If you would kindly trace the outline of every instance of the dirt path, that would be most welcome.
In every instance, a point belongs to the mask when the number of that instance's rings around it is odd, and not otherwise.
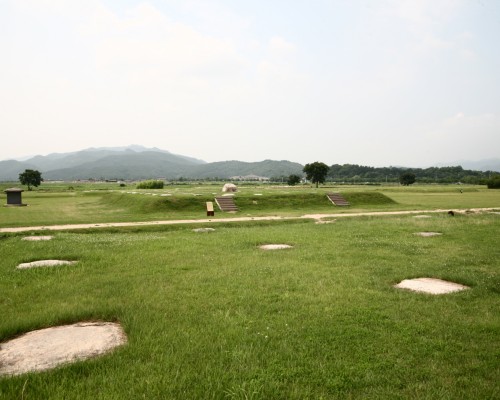
[[[214,219],[207,219],[170,220],[135,222],[119,222],[103,223],[81,224],[53,225],[45,226],[12,227],[0,228],[0,233],[32,232],[33,231],[49,231],[72,230],[95,228],[124,227],[164,225],[189,224],[201,224],[227,222],[267,221],[278,220],[311,219],[319,221],[326,218],[338,218],[368,216],[403,215],[414,214],[443,213],[448,213],[449,210],[439,209],[434,210],[421,210],[399,211],[372,212],[319,214],[309,214],[295,217],[268,216],[258,217],[238,217]],[[475,208],[473,209],[454,209],[453,213],[478,212],[485,212],[497,210],[499,208]]]

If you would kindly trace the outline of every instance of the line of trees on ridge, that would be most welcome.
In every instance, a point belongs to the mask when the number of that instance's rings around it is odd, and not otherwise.
[[[418,183],[457,183],[459,182],[469,184],[486,184],[490,178],[500,173],[492,171],[483,171],[465,170],[460,166],[420,168],[388,167],[372,167],[353,164],[345,164],[343,165],[335,164],[330,167],[327,178],[328,181],[345,182],[347,183],[398,182],[401,175],[408,173],[414,174]]]
[[[354,164],[334,164],[329,167],[325,164],[320,162],[314,162],[305,166],[301,174],[282,175],[270,176],[269,183],[287,183],[291,185],[297,184],[305,177],[313,183],[360,184],[398,183],[405,184],[402,180],[402,176],[415,177],[415,182],[422,183],[454,184],[458,183],[487,185],[491,188],[498,188],[500,184],[500,172],[494,171],[486,171],[466,170],[459,166],[421,168],[389,167],[373,167]],[[19,175],[20,182],[31,190],[31,186],[38,187],[43,180],[39,171],[27,169]],[[228,177],[218,177],[214,176],[200,179],[179,177],[171,182],[212,181],[227,181]],[[319,180],[312,177],[318,172]],[[413,183],[410,178],[409,184]],[[256,179],[256,184],[260,183]]]

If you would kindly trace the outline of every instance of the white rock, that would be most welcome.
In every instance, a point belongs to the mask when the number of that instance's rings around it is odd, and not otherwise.
[[[456,283],[433,278],[415,278],[417,279],[403,280],[398,284],[393,287],[397,288],[406,289],[414,291],[427,293],[434,294],[445,294],[464,290],[469,289],[469,287]]]
[[[54,237],[52,236],[25,236],[27,237],[23,237],[22,240],[31,241],[45,241],[50,240]]]
[[[124,344],[128,340],[120,324],[105,322],[85,322],[69,325],[49,328],[33,331],[0,345],[0,375],[16,375],[33,371],[41,371],[53,368],[59,365],[98,356],[107,352],[116,347]]]
[[[55,266],[62,265],[71,265],[76,263],[77,261],[55,260],[38,260],[40,261],[36,261],[28,263],[22,263],[17,266],[18,269],[25,269],[41,267]]]
[[[237,186],[231,183],[228,183],[224,185],[222,189],[223,192],[236,192],[237,190]]]
[[[260,249],[267,250],[271,250],[288,249],[294,247],[286,244],[268,244],[266,245],[262,245],[261,244]]]

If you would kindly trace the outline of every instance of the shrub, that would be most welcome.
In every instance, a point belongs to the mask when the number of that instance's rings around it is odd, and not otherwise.
[[[147,180],[145,181],[139,182],[136,187],[138,188],[136,189],[163,189],[164,185],[164,182],[160,180]]]
[[[416,181],[416,177],[414,173],[408,172],[407,172],[400,175],[399,180],[400,184],[404,186],[408,186],[412,184]]]
[[[288,185],[293,186],[301,182],[301,177],[297,175],[293,174],[288,177],[287,182]]]
[[[487,181],[487,187],[490,189],[500,189],[500,175],[496,176],[495,176],[488,180]]]

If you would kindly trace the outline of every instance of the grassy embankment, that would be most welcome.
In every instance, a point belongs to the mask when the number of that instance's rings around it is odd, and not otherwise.
[[[0,399],[112,399],[135,398],[203,399],[456,398],[481,399],[498,397],[500,332],[499,215],[459,215],[453,218],[443,214],[420,220],[410,216],[340,219],[331,224],[317,225],[311,222],[225,225],[208,234],[197,234],[187,227],[142,228],[136,232],[57,233],[50,242],[24,242],[19,234],[0,237],[0,342],[33,329],[85,320],[112,320],[121,322],[130,340],[127,345],[106,356],[42,373],[0,379]],[[434,296],[393,289],[392,285],[403,279],[426,276],[442,278],[472,286],[468,291],[448,295]],[[14,268],[18,263],[49,258],[79,260],[77,265],[19,271]],[[288,250],[264,252],[257,246],[268,243],[286,243],[295,246]],[[413,233],[434,230],[443,236],[423,239]]]
[[[0,207],[0,227],[80,223],[90,223],[144,221],[178,219],[199,219],[205,217],[205,202],[214,200],[215,195],[220,195],[220,185],[208,185],[168,187],[161,190],[139,190],[132,188],[119,188],[117,184],[85,185],[70,188],[62,184],[43,184],[40,190],[23,193],[23,202],[29,204],[29,207],[14,208]],[[412,210],[442,208],[446,209],[478,207],[493,207],[500,206],[500,192],[477,187],[465,187],[462,194],[456,186],[424,186],[405,188],[376,186],[372,187],[337,187],[316,189],[308,187],[289,188],[266,186],[242,186],[235,196],[235,201],[240,210],[237,216],[263,216],[267,215],[296,216],[313,213],[344,213],[370,211]],[[326,197],[326,192],[342,192],[352,205],[346,209],[333,206]],[[232,215],[216,211],[215,219]],[[4,193],[0,193],[0,204],[6,202]]]

